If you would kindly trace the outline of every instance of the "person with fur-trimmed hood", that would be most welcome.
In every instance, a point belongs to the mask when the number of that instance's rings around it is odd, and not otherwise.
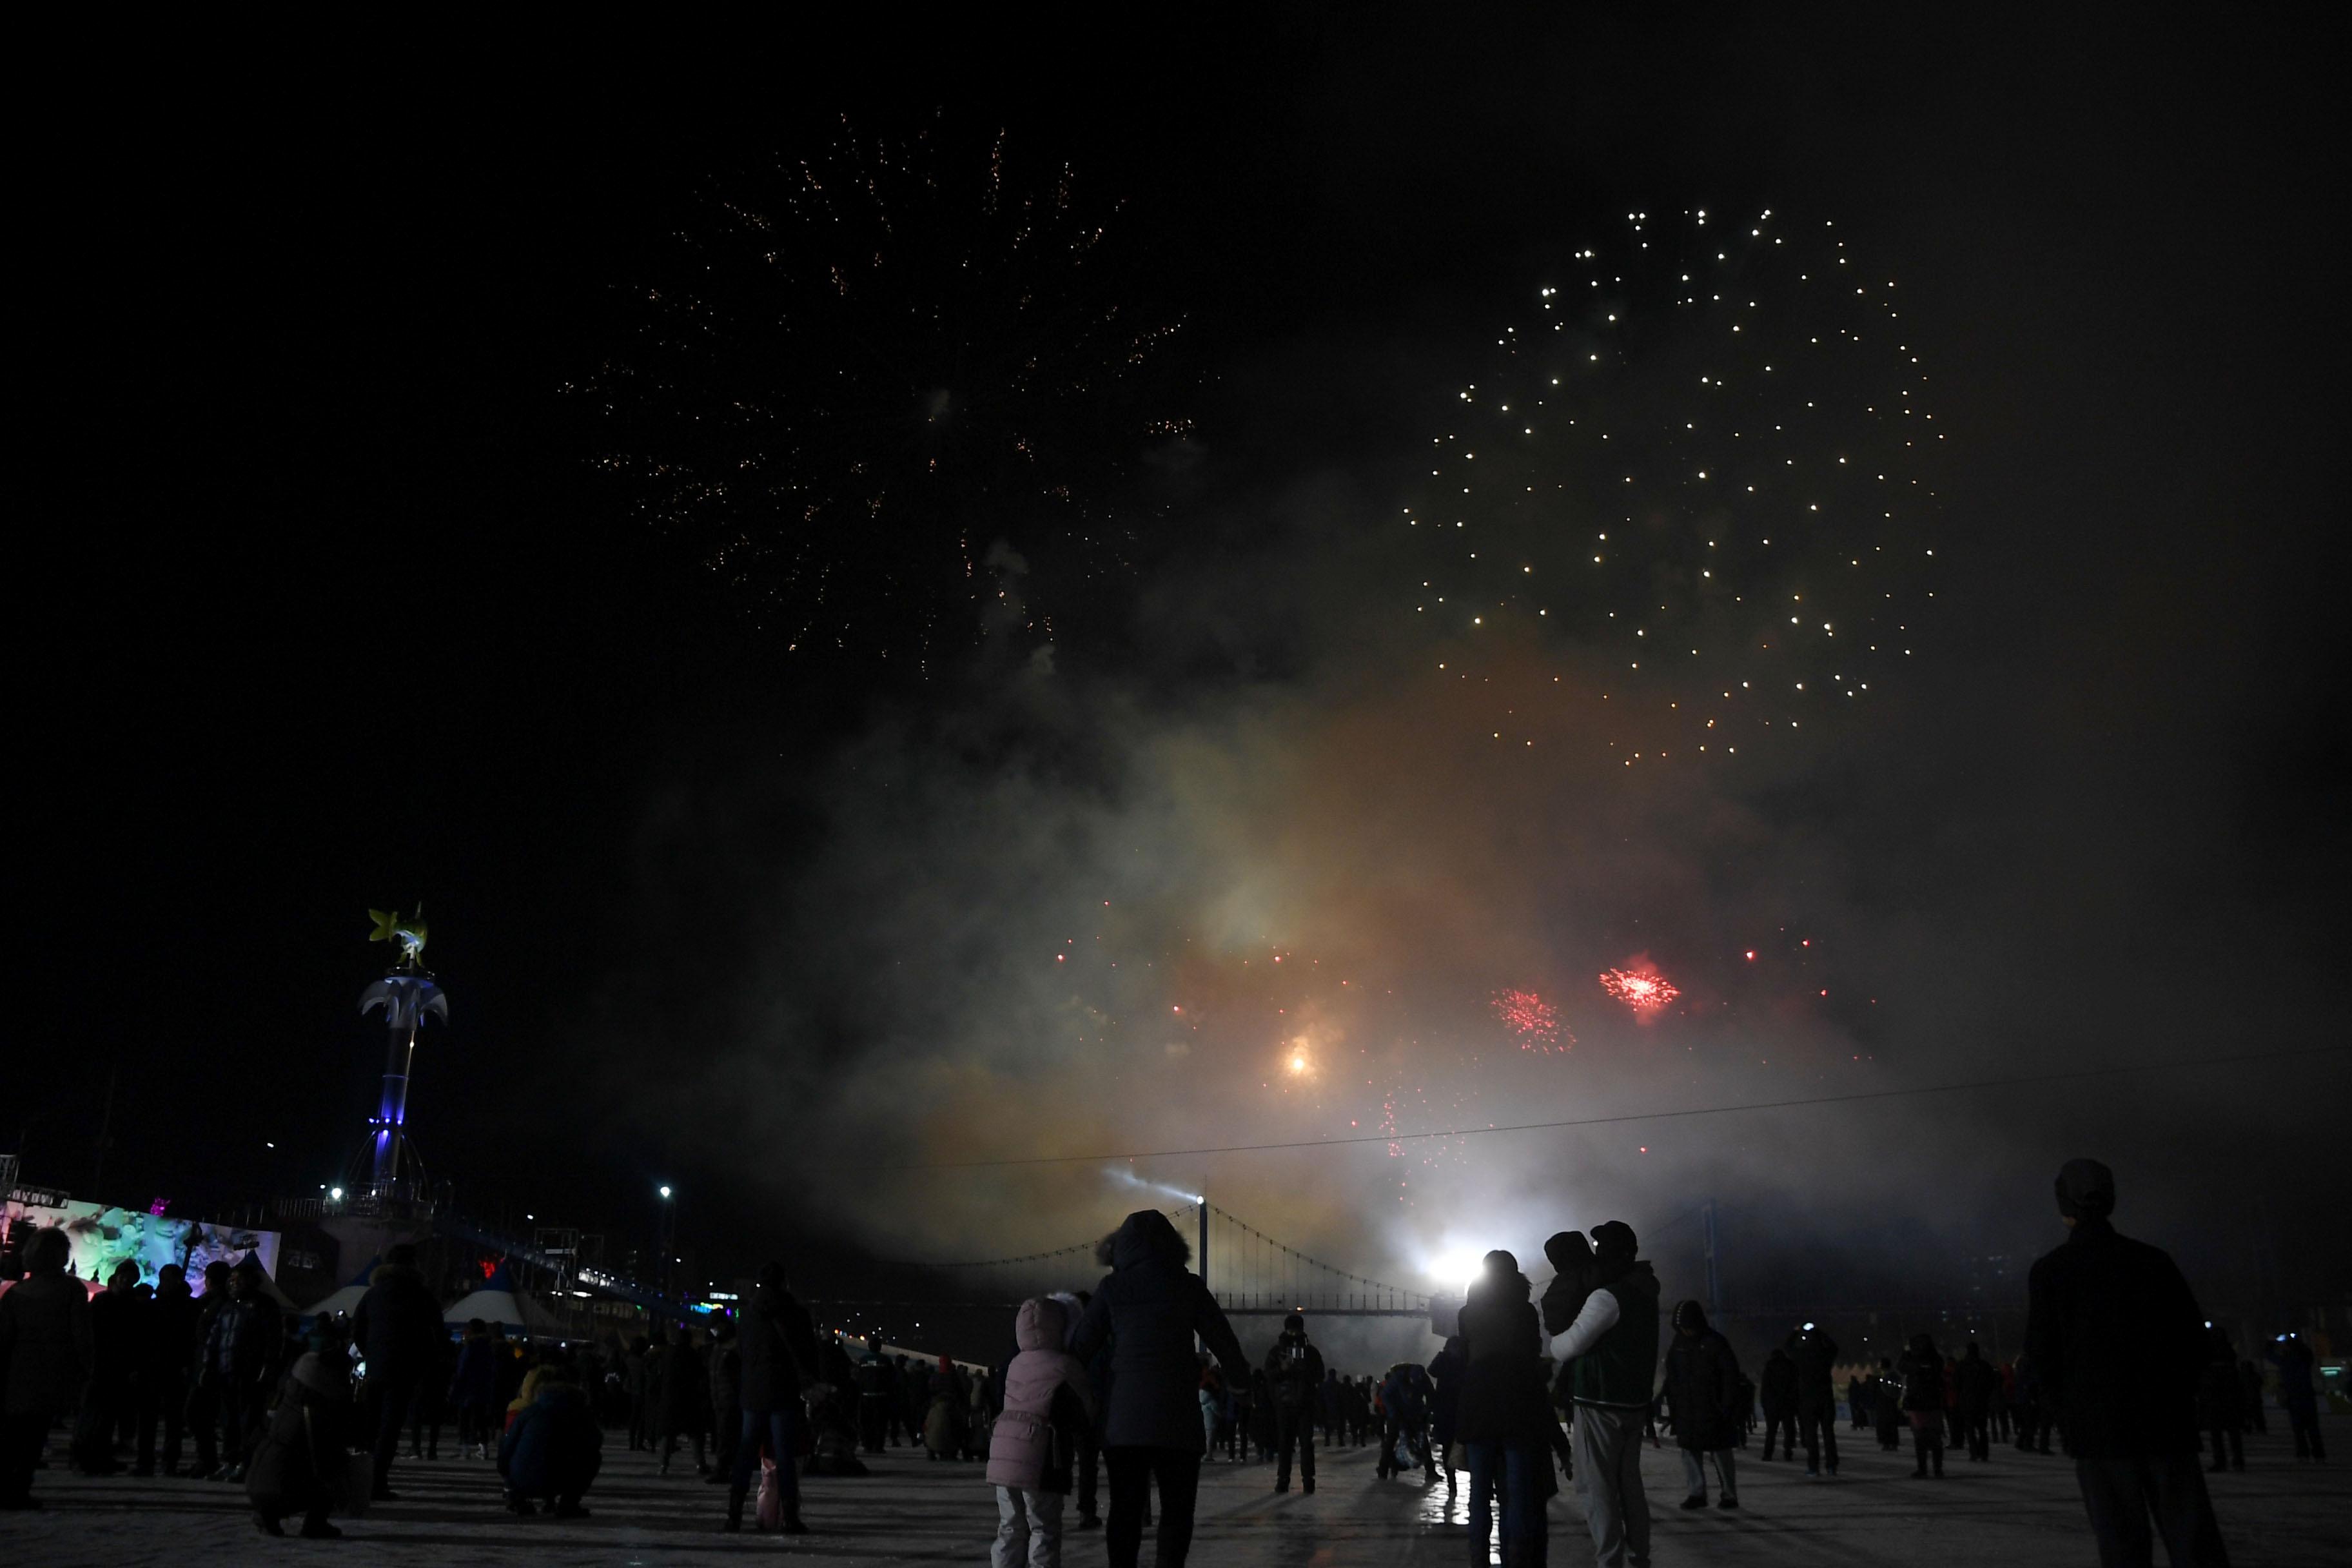
[[[1063,1301],[1049,1297],[1026,1300],[1018,1310],[1014,1328],[1018,1351],[1004,1368],[1003,1407],[992,1425],[986,1476],[995,1488],[999,1519],[991,1568],[1060,1568],[1064,1503],[1073,1487],[1076,1450],[1093,1421],[1093,1398],[1083,1364],[1067,1350],[1068,1319]]]
[[[1651,1409],[1657,1363],[1659,1281],[1650,1264],[1637,1260],[1638,1240],[1630,1225],[1612,1220],[1594,1228],[1591,1292],[1571,1325],[1553,1342],[1553,1353],[1572,1366],[1569,1384],[1574,1413],[1575,1485],[1582,1500],[1600,1568],[1645,1562],[1649,1555],[1649,1515],[1639,1468],[1640,1440]]]
[[[1189,1270],[1190,1248],[1163,1213],[1146,1209],[1130,1215],[1108,1241],[1112,1268],[1094,1295],[1071,1349],[1083,1363],[1107,1340],[1113,1350],[1103,1441],[1112,1488],[1106,1543],[1110,1568],[1133,1568],[1139,1558],[1143,1516],[1155,1482],[1160,1497],[1155,1563],[1161,1568],[1181,1568],[1189,1551],[1204,1438],[1198,1415],[1196,1334],[1223,1364],[1230,1380],[1246,1380],[1251,1368],[1221,1308],[1198,1276]]]

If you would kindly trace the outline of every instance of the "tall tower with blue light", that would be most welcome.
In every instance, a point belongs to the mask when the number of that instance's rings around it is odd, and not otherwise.
[[[369,940],[396,942],[401,955],[395,965],[364,990],[360,1003],[362,1016],[381,1007],[385,1015],[388,1035],[387,1056],[379,1111],[370,1123],[371,1194],[380,1199],[399,1195],[404,1184],[422,1180],[422,1169],[405,1132],[405,1113],[416,1038],[427,1016],[438,1017],[446,1026],[448,1019],[446,994],[420,963],[427,934],[420,906],[415,919],[404,921],[398,911],[369,910],[376,925]]]

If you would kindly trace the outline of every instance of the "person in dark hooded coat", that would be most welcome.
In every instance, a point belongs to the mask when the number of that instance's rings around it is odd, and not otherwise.
[[[658,1473],[667,1475],[680,1438],[691,1438],[698,1474],[706,1468],[706,1413],[709,1404],[709,1373],[704,1360],[693,1343],[691,1331],[686,1324],[674,1325],[659,1366],[657,1398],[657,1431]]]
[[[2210,1437],[2213,1454],[2210,1470],[2217,1473],[2231,1468],[2244,1470],[2243,1431],[2245,1421],[2242,1385],[2234,1349],[2225,1331],[2209,1326],[2209,1357],[2198,1387],[2196,1405],[2199,1425]]]
[[[1738,1508],[1734,1450],[1741,1436],[1743,1384],[1735,1352],[1723,1335],[1710,1327],[1700,1303],[1692,1299],[1680,1303],[1673,1313],[1674,1338],[1666,1352],[1664,1398],[1683,1458],[1687,1490],[1684,1509],[1706,1507],[1706,1497],[1705,1457],[1712,1457],[1720,1482],[1718,1508]]]
[[[1500,1532],[1506,1562],[1515,1566],[1541,1561],[1547,1536],[1545,1502],[1552,1489],[1548,1450],[1554,1420],[1545,1387],[1538,1318],[1530,1300],[1531,1288],[1512,1254],[1499,1249],[1486,1254],[1480,1277],[1471,1285],[1456,1322],[1467,1365],[1455,1414],[1455,1435],[1466,1450],[1472,1481],[1468,1520],[1473,1562],[1487,1562],[1493,1500],[1500,1493]]]
[[[2096,1161],[2075,1160],[2063,1167],[2054,1184],[2057,1206],[2071,1233],[2063,1245],[2037,1260],[2029,1273],[2028,1358],[2057,1422],[2065,1451],[2074,1458],[2089,1520],[2105,1562],[2147,1562],[2152,1549],[2151,1516],[2174,1563],[2221,1564],[2227,1559],[2201,1468],[2193,1392],[2207,1352],[2203,1317],[2187,1282],[2168,1253],[2118,1235],[2109,1219],[2116,1201],[2113,1173]]]
[[[352,1411],[348,1357],[339,1337],[331,1334],[321,1348],[300,1355],[286,1376],[246,1471],[245,1483],[257,1526],[267,1535],[283,1535],[282,1520],[297,1512],[305,1515],[300,1533],[306,1539],[333,1539],[341,1532],[327,1521],[346,1458],[346,1420]]]
[[[1459,1332],[1449,1338],[1427,1367],[1433,1386],[1430,1401],[1432,1423],[1431,1440],[1438,1460],[1444,1470],[1449,1494],[1456,1489],[1454,1459],[1462,1385],[1468,1372],[1468,1358]]]
[[[1765,1426],[1762,1459],[1771,1461],[1776,1438],[1780,1440],[1784,1457],[1792,1457],[1796,1448],[1795,1412],[1797,1382],[1796,1365],[1784,1348],[1772,1349],[1762,1369],[1759,1394]]]
[[[806,1533],[800,1517],[797,1483],[797,1436],[803,1418],[801,1393],[817,1366],[818,1354],[813,1321],[787,1288],[782,1265],[772,1261],[762,1266],[756,1288],[743,1306],[740,1336],[741,1412],[725,1529],[738,1532],[763,1438],[770,1447],[781,1495],[783,1532]]]
[[[1835,1342],[1815,1323],[1807,1322],[1790,1335],[1786,1346],[1795,1368],[1795,1417],[1806,1453],[1808,1477],[1820,1475],[1825,1460],[1827,1474],[1836,1476],[1840,1465],[1836,1441],[1836,1399],[1833,1373],[1839,1351]]]
[[[394,1499],[388,1483],[402,1428],[423,1380],[439,1373],[440,1342],[446,1335],[440,1307],[416,1265],[417,1248],[408,1242],[388,1247],[385,1263],[372,1272],[369,1288],[352,1313],[352,1339],[366,1364],[366,1391],[373,1458],[373,1496],[378,1501]]]
[[[1189,1551],[1204,1436],[1198,1405],[1199,1371],[1193,1340],[1197,1333],[1235,1384],[1247,1382],[1252,1370],[1224,1314],[1198,1276],[1187,1269],[1191,1250],[1163,1213],[1148,1209],[1129,1215],[1110,1240],[1112,1270],[1094,1294],[1073,1342],[1073,1352],[1084,1363],[1107,1339],[1113,1352],[1101,1440],[1112,1490],[1105,1540],[1110,1568],[1133,1568],[1139,1560],[1143,1517],[1155,1482],[1160,1498],[1155,1563],[1161,1568],[1181,1568]]]

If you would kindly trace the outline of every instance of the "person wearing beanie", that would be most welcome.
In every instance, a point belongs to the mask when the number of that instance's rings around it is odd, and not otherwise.
[[[2190,1288],[2167,1252],[2119,1235],[2109,1219],[2116,1203],[2113,1173],[2097,1161],[2078,1158],[2063,1166],[2054,1184],[2057,1207],[2070,1232],[2065,1243],[2037,1260],[2030,1272],[2027,1357],[2075,1470],[2103,1565],[2150,1563],[2154,1537],[2161,1537],[2171,1563],[2208,1568],[2228,1563],[2201,1469],[2194,1394],[2207,1352],[2204,1320]]]
[[[1639,1465],[1641,1437],[1650,1414],[1658,1360],[1660,1286],[1651,1264],[1638,1260],[1636,1233],[1621,1220],[1595,1226],[1589,1296],[1571,1325],[1553,1341],[1553,1354],[1570,1363],[1570,1391],[1574,1411],[1575,1485],[1583,1502],[1599,1568],[1646,1563],[1649,1557],[1649,1516]]]
[[[1276,1438],[1276,1474],[1274,1489],[1277,1494],[1289,1492],[1294,1447],[1297,1450],[1302,1493],[1311,1494],[1316,1487],[1313,1424],[1326,1369],[1318,1350],[1308,1342],[1303,1315],[1294,1311],[1286,1317],[1281,1333],[1265,1359],[1264,1368],[1274,1395]]]

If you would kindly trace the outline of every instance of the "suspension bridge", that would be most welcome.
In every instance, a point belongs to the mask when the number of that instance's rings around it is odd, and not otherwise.
[[[1193,1247],[1192,1266],[1228,1316],[1279,1316],[1297,1310],[1323,1316],[1427,1319],[1433,1309],[1429,1293],[1372,1279],[1312,1256],[1204,1199],[1162,1210]],[[996,1258],[933,1262],[909,1260],[891,1265],[891,1269],[947,1274],[960,1279],[972,1294],[995,1294],[1010,1300],[1034,1289],[1089,1283],[1104,1270],[1095,1257],[1102,1238],[1096,1237],[1048,1250]],[[841,1306],[883,1306],[878,1302],[830,1302]]]

